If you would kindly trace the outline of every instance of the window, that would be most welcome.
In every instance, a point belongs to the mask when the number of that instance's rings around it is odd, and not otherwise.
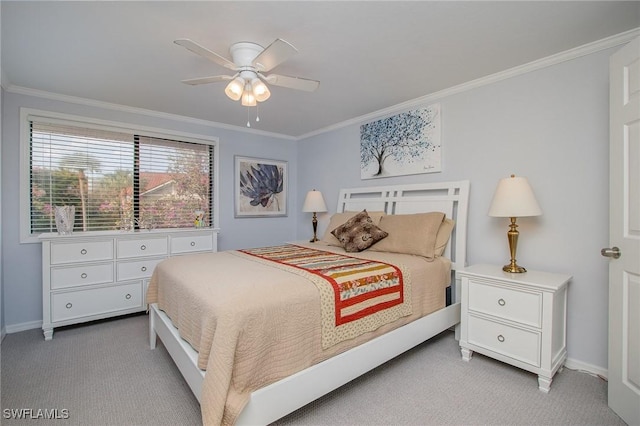
[[[214,225],[213,203],[215,167],[215,141],[196,139],[184,136],[167,135],[154,131],[130,130],[111,123],[81,122],[75,117],[68,119],[31,113],[23,114],[28,150],[28,236],[34,237],[41,233],[56,231],[55,206],[75,206],[74,232],[87,231],[122,231],[142,229],[194,227],[194,211],[200,210],[205,213],[205,225]]]

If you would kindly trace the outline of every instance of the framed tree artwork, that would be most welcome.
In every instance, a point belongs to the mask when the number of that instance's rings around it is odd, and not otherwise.
[[[361,179],[368,179],[415,174],[441,172],[440,105],[435,104],[430,106],[402,113],[362,125],[360,131]]]
[[[235,156],[235,217],[275,217],[287,215],[287,186],[288,182],[287,162],[284,161]]]

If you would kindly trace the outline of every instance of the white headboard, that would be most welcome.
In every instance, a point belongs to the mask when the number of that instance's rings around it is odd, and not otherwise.
[[[449,244],[443,254],[452,261],[452,269],[457,270],[466,266],[466,254],[467,222],[470,184],[467,180],[463,181],[387,186],[341,189],[338,200],[337,212],[366,210],[371,211],[383,211],[389,214],[408,214],[435,211],[441,211],[456,222]]]

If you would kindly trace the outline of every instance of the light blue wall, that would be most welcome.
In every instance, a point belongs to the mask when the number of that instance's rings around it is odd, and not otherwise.
[[[487,217],[486,213],[498,180],[512,173],[528,177],[543,211],[542,217],[519,219],[521,236],[518,251],[518,262],[531,269],[568,273],[574,276],[569,289],[568,324],[568,348],[570,360],[607,371],[607,261],[599,257],[599,250],[608,244],[608,59],[611,49],[440,99],[442,115],[443,173],[361,181],[359,167],[359,125],[351,125],[297,142],[199,125],[9,93],[4,95],[2,159],[2,242],[4,285],[4,314],[7,326],[34,323],[41,321],[41,282],[40,245],[18,243],[19,107],[23,106],[220,137],[220,249],[267,245],[293,239],[308,239],[312,234],[310,214],[300,212],[305,193],[314,188],[322,191],[330,211],[335,211],[339,188],[467,179],[471,180],[471,198],[469,215],[468,258],[470,263],[506,263],[509,257],[506,238],[507,224],[505,220]],[[233,155],[244,155],[289,161],[289,216],[285,218],[233,219]],[[321,234],[328,223],[329,213],[319,215]]]
[[[288,161],[289,181],[289,210],[297,205],[297,171],[296,142],[287,139],[236,131],[152,116],[63,102],[8,92],[4,94],[2,154],[2,207],[2,251],[4,303],[3,313],[7,327],[37,327],[42,318],[42,308],[41,247],[40,243],[20,244],[19,233],[19,147],[19,111],[21,107],[32,108],[156,128],[202,135],[219,137],[219,224],[220,230],[219,241],[219,250],[275,244],[295,238],[295,214],[280,218],[234,218],[233,189],[234,155],[240,155]]]
[[[298,198],[302,200],[307,190],[315,188],[323,192],[330,211],[335,211],[339,188],[469,179],[471,184],[468,243],[469,264],[486,262],[501,265],[509,262],[507,237],[508,220],[487,217],[487,213],[498,179],[513,174],[528,177],[543,211],[542,217],[519,219],[520,240],[517,255],[519,264],[532,269],[573,274],[574,278],[570,285],[568,299],[568,357],[607,371],[608,262],[599,255],[600,248],[608,245],[608,154],[609,92],[608,65],[610,49],[437,100],[441,104],[443,156],[443,173],[438,173],[361,181],[359,167],[359,125],[354,125],[299,141],[298,158],[299,169]],[[310,214],[299,213],[298,236],[305,237],[311,235]],[[319,234],[325,230],[330,213],[319,215]]]

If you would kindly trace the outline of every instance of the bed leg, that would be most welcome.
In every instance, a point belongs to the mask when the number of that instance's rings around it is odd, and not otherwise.
[[[157,336],[155,331],[155,327],[156,315],[154,310],[150,308],[149,317],[149,342],[151,350],[156,348],[156,340]]]

